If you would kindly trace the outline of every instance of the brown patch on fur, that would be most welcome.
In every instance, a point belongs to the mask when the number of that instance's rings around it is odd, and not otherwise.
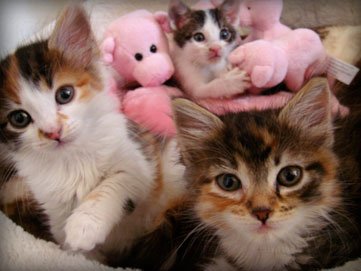
[[[9,62],[10,60],[9,70],[8,68],[6,79],[8,80],[5,80],[4,90],[14,102],[20,104],[20,99],[18,93],[20,88],[19,84],[19,80],[20,76],[18,65],[15,56],[11,56]]]
[[[88,88],[83,87],[83,88],[78,89],[80,90],[80,95],[78,99],[80,101],[86,101],[90,99],[94,96],[94,93]]]
[[[57,112],[57,115],[60,120],[67,120],[70,118],[68,116],[59,112]]]
[[[83,201],[94,200],[94,201],[98,200],[98,199],[103,197],[103,195],[102,194],[98,192],[96,192],[88,194],[85,200]]]
[[[208,218],[214,216],[215,213],[220,213],[228,209],[232,206],[240,206],[245,203],[244,202],[245,198],[243,197],[239,200],[234,199],[212,192],[211,192],[213,184],[205,184],[207,185],[202,185],[201,189],[201,193],[199,197],[199,202],[209,203],[214,207],[210,210],[208,210],[202,215],[205,219],[206,217]]]
[[[158,197],[162,192],[164,184],[163,183],[163,176],[161,162],[160,160],[161,156],[161,149],[160,142],[158,142],[154,136],[149,132],[147,131],[142,132],[144,133],[139,134],[139,140],[143,142],[144,151],[147,152],[146,155],[153,158],[151,158],[154,162],[157,170],[156,171],[156,177],[154,181],[155,181],[156,185],[155,189],[153,191],[155,197]]]
[[[160,225],[165,224],[169,226],[171,226],[172,222],[171,219],[180,217],[183,213],[189,206],[188,207],[189,203],[186,200],[184,196],[180,197],[174,198],[173,199],[169,201],[167,205],[164,209],[163,211],[159,212],[160,215],[156,218],[149,232],[153,232],[157,230],[160,226]]]
[[[104,89],[104,85],[100,77],[95,75],[95,71],[86,71],[82,69],[73,69],[75,68],[64,66],[59,72],[55,74],[55,82],[58,87],[66,85],[71,85],[75,86],[81,90],[81,93],[79,99],[84,100],[89,98],[93,95],[93,91],[101,91]]]
[[[39,129],[38,131],[38,135],[39,139],[45,139],[46,138],[44,132],[43,131]]]
[[[23,179],[15,177],[9,180],[5,185],[1,186],[0,193],[0,210],[15,223],[24,229],[24,230],[38,238],[44,239],[48,241],[54,241],[47,225],[47,217],[43,212],[40,205],[35,200],[32,194],[25,184]]]

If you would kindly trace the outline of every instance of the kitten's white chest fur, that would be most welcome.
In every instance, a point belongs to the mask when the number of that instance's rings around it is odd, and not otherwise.
[[[178,148],[174,140],[167,143],[161,155],[161,172],[158,172],[156,157],[150,161],[144,154],[141,145],[131,139],[124,116],[117,112],[112,105],[111,97],[106,93],[101,93],[95,99],[96,106],[91,110],[99,110],[98,115],[94,112],[89,127],[84,127],[75,140],[67,145],[57,147],[51,152],[36,153],[29,148],[23,148],[13,157],[19,167],[19,175],[24,177],[35,197],[42,206],[49,217],[49,223],[54,237],[60,244],[67,243],[74,249],[80,249],[91,250],[95,244],[102,243],[107,240],[103,247],[122,250],[127,244],[132,245],[129,241],[149,230],[160,211],[164,209],[170,199],[183,192],[182,176],[184,168],[179,163]],[[154,195],[154,191],[157,187],[156,179],[160,173],[165,181],[162,192],[158,195]],[[126,215],[125,205],[129,200],[135,204],[135,212]],[[111,236],[106,239],[111,231]]]

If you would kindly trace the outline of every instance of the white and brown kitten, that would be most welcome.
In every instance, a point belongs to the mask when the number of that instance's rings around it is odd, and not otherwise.
[[[228,63],[227,58],[230,52],[236,47],[239,40],[240,39],[234,26],[237,21],[235,14],[238,13],[240,1],[234,0],[225,0],[219,8],[199,10],[194,10],[185,5],[181,0],[171,0],[169,4],[169,15],[172,27],[174,31],[171,46],[171,54],[175,67],[175,72],[174,77],[189,97],[196,101],[207,98],[214,98],[229,97],[243,92],[245,88],[249,86],[248,79],[245,72],[236,68],[229,70],[227,68]]]
[[[173,101],[174,113],[182,154],[186,167],[186,177],[193,195],[189,197],[194,205],[192,209],[199,224],[193,228],[193,236],[209,229],[214,237],[212,244],[214,248],[209,256],[214,259],[201,270],[315,270],[337,266],[347,261],[361,256],[361,213],[359,209],[361,202],[361,131],[359,127],[361,119],[361,107],[345,119],[333,125],[331,118],[330,103],[330,93],[326,79],[314,78],[280,111],[248,112],[226,115],[220,118],[184,98]]]
[[[116,253],[131,245],[133,239],[150,230],[156,218],[172,199],[183,192],[182,174],[185,167],[178,163],[179,155],[175,140],[160,142],[133,124],[129,123],[119,111],[117,99],[108,88],[108,73],[100,61],[99,51],[91,30],[87,14],[80,6],[69,6],[61,15],[49,39],[33,43],[20,48],[0,62],[0,146],[8,149],[6,156],[1,159],[14,166],[17,176],[23,179],[48,218],[51,233],[58,243],[73,250],[99,251],[105,254],[109,251]]]

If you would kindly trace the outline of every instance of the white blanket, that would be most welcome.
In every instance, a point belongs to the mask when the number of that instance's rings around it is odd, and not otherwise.
[[[59,246],[53,243],[38,239],[24,231],[23,229],[15,224],[0,211],[0,270],[3,271],[85,271],[115,271],[132,270],[130,269],[112,268],[102,265],[97,262],[86,259],[83,255],[67,252],[60,249]],[[361,259],[349,263],[342,267],[336,268],[328,271],[361,271]]]
[[[0,271],[7,271],[76,271],[108,271],[113,270],[123,271],[124,269],[118,268],[116,269],[104,266],[97,262],[88,260],[82,255],[61,250],[59,246],[52,242],[48,242],[37,238],[26,232],[20,227],[15,224],[0,211]]]

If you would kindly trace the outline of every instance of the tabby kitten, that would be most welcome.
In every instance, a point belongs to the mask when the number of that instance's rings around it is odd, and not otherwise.
[[[18,177],[22,178],[48,218],[51,233],[58,243],[73,250],[100,251],[106,255],[107,251],[118,252],[131,245],[132,240],[148,231],[152,226],[159,212],[165,208],[169,200],[183,192],[182,175],[184,167],[178,163],[178,152],[175,140],[161,142],[131,123],[119,112],[117,99],[108,88],[108,73],[101,63],[98,47],[92,33],[88,18],[84,10],[78,6],[70,6],[62,13],[49,39],[23,46],[0,62],[0,146],[9,149],[1,159],[13,165]]]
[[[193,193],[195,219],[201,221],[194,231],[207,229],[214,231],[214,235],[220,250],[215,250],[209,256],[213,258],[203,270],[314,270],[340,265],[346,261],[361,256],[361,237],[360,233],[361,215],[358,207],[361,203],[361,177],[359,159],[361,134],[356,134],[348,119],[333,126],[330,113],[330,93],[325,79],[316,78],[311,80],[281,111],[249,112],[230,114],[220,118],[187,100],[177,99],[173,104],[175,117],[182,153],[186,166],[186,177]],[[354,117],[350,114],[349,119]]]

